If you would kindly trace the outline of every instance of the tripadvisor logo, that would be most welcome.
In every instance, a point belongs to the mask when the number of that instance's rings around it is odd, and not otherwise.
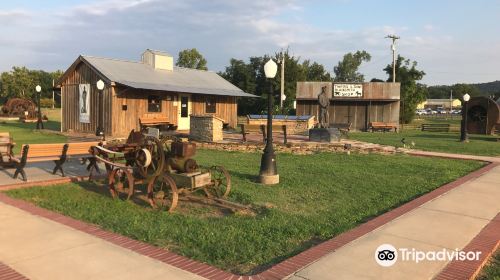
[[[382,266],[387,267],[394,265],[396,263],[398,255],[395,247],[389,244],[381,244],[375,251],[375,259],[378,264]]]
[[[389,267],[395,264],[399,257],[400,261],[407,261],[414,262],[417,264],[422,261],[478,261],[482,252],[479,251],[462,251],[458,249],[452,250],[443,249],[436,251],[420,251],[413,248],[401,248],[397,249],[393,246],[389,244],[381,244],[375,251],[375,259],[378,264],[385,267]]]

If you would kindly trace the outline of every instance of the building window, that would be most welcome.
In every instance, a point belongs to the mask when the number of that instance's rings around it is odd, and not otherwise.
[[[161,101],[160,97],[156,96],[148,96],[148,112],[161,112]]]
[[[207,97],[206,100],[206,108],[205,112],[208,113],[216,113],[216,98],[214,97]]]

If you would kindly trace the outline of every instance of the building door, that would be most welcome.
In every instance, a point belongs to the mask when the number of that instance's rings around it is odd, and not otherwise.
[[[179,96],[179,100],[180,106],[178,106],[178,130],[188,130],[190,127],[190,117],[189,117],[191,113],[191,103],[190,96],[188,95],[180,94]]]

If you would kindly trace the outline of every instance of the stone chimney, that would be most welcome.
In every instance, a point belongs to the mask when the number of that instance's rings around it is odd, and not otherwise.
[[[166,70],[172,71],[173,69],[173,57],[169,54],[165,52],[147,49],[142,55],[141,60],[144,63],[149,65],[155,69]]]

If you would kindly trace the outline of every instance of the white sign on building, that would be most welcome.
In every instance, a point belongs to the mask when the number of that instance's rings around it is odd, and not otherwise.
[[[90,84],[80,84],[79,87],[79,121],[83,123],[90,123]]]
[[[362,84],[336,84],[334,83],[333,93],[333,97],[362,97],[363,95],[363,88]]]

